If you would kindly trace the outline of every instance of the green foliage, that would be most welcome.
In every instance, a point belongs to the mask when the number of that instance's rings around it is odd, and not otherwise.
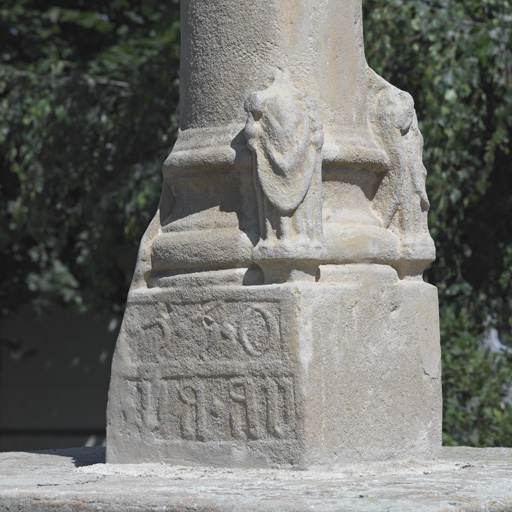
[[[28,301],[40,309],[63,302],[85,310],[121,312],[142,232],[156,209],[161,186],[161,164],[172,145],[177,127],[179,26],[177,2],[114,0],[105,3],[97,0],[4,0],[0,6],[0,213],[1,315],[11,314]],[[512,446],[512,410],[504,398],[507,386],[512,386],[512,357],[509,352],[491,354],[481,343],[487,329],[494,326],[509,343],[512,324],[512,175],[511,137],[512,133],[512,0],[453,2],[446,0],[364,0],[366,53],[371,66],[387,80],[414,95],[425,142],[425,162],[430,172],[427,185],[431,201],[430,225],[437,245],[438,259],[425,275],[439,287],[444,370],[445,443]]]
[[[448,0],[391,0],[387,2],[365,0],[365,44],[369,64],[389,81],[413,95],[425,141],[424,159],[429,173],[427,185],[431,202],[430,227],[437,246],[437,259],[425,276],[439,288],[443,358],[444,410],[444,441],[449,444],[492,445],[512,446],[512,408],[503,397],[512,383],[512,352],[495,355],[485,349],[481,341],[489,327],[496,327],[504,339],[509,341],[512,316],[512,165],[512,3],[508,0],[486,0],[475,2],[452,2]]]
[[[161,184],[161,164],[173,143],[177,126],[179,35],[179,6],[171,2],[88,1],[64,2],[43,2],[36,0],[7,0],[0,7],[0,146],[1,186],[0,221],[4,228],[0,236],[0,262],[3,270],[0,285],[0,310],[4,316],[13,312],[22,304],[30,300],[38,309],[62,301],[84,309],[119,312],[123,305],[142,231],[156,210]]]

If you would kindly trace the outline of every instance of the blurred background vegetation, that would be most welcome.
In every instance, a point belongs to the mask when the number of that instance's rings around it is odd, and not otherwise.
[[[9,318],[28,304],[33,312],[44,315],[56,306],[121,318],[140,238],[157,207],[161,186],[161,165],[174,143],[178,126],[179,34],[179,2],[163,0],[2,0],[0,12],[0,315]],[[425,141],[424,159],[429,173],[427,186],[431,202],[430,225],[439,255],[424,277],[439,288],[443,366],[445,445],[512,446],[512,141],[512,4],[510,0],[457,1],[449,0],[363,0],[365,15],[365,45],[369,65],[390,82],[413,95]],[[13,341],[3,335],[4,355],[8,360]]]

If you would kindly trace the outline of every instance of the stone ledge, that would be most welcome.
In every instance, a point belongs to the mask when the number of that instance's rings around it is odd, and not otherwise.
[[[104,465],[105,448],[81,448],[35,452],[0,453],[0,512],[37,512],[100,511],[104,512],[181,511],[323,511],[463,511],[512,511],[512,449],[504,448],[443,448],[443,456],[436,461],[422,462],[418,461],[353,465],[333,472],[210,468],[167,466],[162,464]]]

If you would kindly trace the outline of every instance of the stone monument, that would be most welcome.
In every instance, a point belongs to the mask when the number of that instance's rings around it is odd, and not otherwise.
[[[229,0],[182,0],[181,113],[179,137],[164,165],[164,182],[159,210],[144,235],[113,362],[107,417],[107,461],[117,463],[161,461],[174,464],[304,468],[331,467],[362,461],[437,457],[441,447],[441,388],[437,290],[422,280],[422,271],[436,254],[428,229],[422,142],[411,96],[388,83],[368,68],[363,50],[361,0],[269,0],[265,2]]]

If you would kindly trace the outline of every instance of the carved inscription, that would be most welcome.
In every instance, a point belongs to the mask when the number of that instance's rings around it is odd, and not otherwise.
[[[157,302],[150,304],[131,304],[130,324],[125,325],[130,337],[134,341],[129,357],[136,370],[128,379],[122,402],[124,429],[140,431],[151,438],[206,442],[211,441],[240,441],[274,439],[274,440],[295,438],[295,398],[291,359],[281,336],[279,303],[270,301],[232,302],[218,300],[201,303]]]
[[[225,361],[257,361],[263,355],[279,358],[284,357],[279,324],[279,305],[271,302],[252,303],[236,302],[230,303],[213,301],[205,303],[185,304],[161,303],[141,306],[133,304],[132,308],[138,310],[132,324],[127,327],[130,338],[136,340],[132,348],[134,360],[144,364],[154,364],[160,366],[167,361],[171,363],[183,359],[212,362]]]
[[[141,412],[135,422],[145,431],[149,431],[155,438],[195,441],[212,441],[278,439],[289,439],[294,437],[295,427],[295,411],[293,381],[291,377],[252,377],[173,379],[166,379],[150,381],[141,381],[130,388],[135,391],[132,410]]]

